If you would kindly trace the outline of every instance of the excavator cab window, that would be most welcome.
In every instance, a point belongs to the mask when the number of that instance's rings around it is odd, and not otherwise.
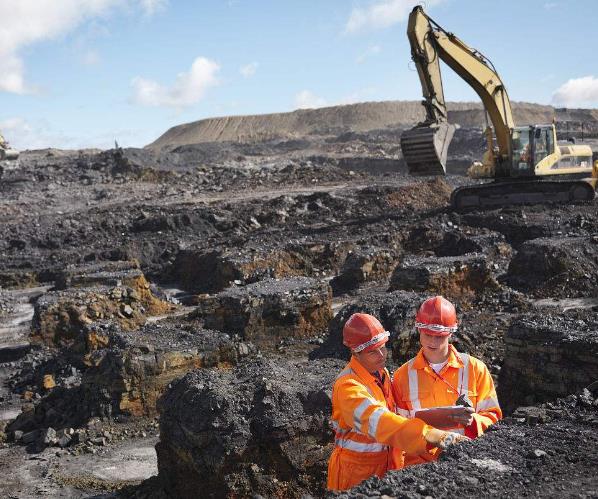
[[[534,131],[533,163],[536,165],[554,151],[554,144],[551,126],[544,126],[540,127],[536,127]]]
[[[521,127],[519,128],[514,128],[512,134],[512,172],[513,176],[524,176],[530,173],[532,169],[531,156],[531,131],[530,127]]]

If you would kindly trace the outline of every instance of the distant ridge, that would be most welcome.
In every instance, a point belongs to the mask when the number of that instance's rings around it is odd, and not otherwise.
[[[257,142],[276,139],[288,140],[316,134],[323,135],[341,133],[347,131],[363,132],[377,129],[410,127],[424,119],[424,111],[420,101],[385,101],[361,103],[313,109],[304,109],[291,112],[257,115],[218,117],[205,119],[172,127],[145,148],[157,149],[198,143],[231,141],[236,142]],[[598,122],[598,109],[559,109],[546,105],[514,102],[512,107],[516,124],[550,123],[555,116],[559,120],[572,120]],[[448,106],[449,110],[449,121],[468,127],[484,127],[485,119],[481,103],[465,102],[449,102]]]

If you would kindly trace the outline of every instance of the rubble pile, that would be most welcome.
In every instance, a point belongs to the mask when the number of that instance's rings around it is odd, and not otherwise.
[[[595,472],[598,462],[598,458],[593,450],[598,443],[596,432],[598,417],[597,392],[592,393],[587,390],[579,395],[575,394],[539,408],[539,412],[545,414],[544,418],[516,417],[495,425],[481,438],[452,448],[445,452],[437,462],[390,472],[382,479],[372,478],[345,493],[331,494],[327,496],[347,499],[369,497],[403,497],[411,499],[430,497],[477,497],[481,496],[508,497],[544,496],[549,497],[594,497],[598,484],[598,478]]]

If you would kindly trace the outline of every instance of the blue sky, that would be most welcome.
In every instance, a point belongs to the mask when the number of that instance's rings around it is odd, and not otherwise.
[[[406,34],[406,16],[416,1],[407,0],[0,0],[0,79],[0,130],[16,148],[58,147],[62,148],[111,147],[116,139],[123,146],[143,146],[174,125],[214,116],[284,112],[299,108],[384,100],[418,100],[422,97],[417,76],[411,64]],[[438,23],[490,58],[507,86],[511,99],[570,107],[598,107],[598,60],[593,51],[598,49],[598,1],[588,0],[426,0],[426,10]],[[478,101],[477,95],[448,69],[444,68],[445,94],[449,101]]]

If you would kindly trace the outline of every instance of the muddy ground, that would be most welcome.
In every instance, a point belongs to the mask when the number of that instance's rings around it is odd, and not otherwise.
[[[450,150],[449,174],[445,179],[408,178],[398,148],[401,129],[308,136],[300,139],[242,143],[207,143],[155,150],[67,151],[24,151],[18,170],[6,172],[0,183],[0,461],[6,478],[0,488],[5,497],[112,497],[116,494],[138,497],[190,497],[199,489],[205,497],[324,495],[325,463],[331,447],[329,386],[346,355],[339,339],[343,321],[355,310],[374,312],[393,334],[391,368],[400,365],[418,350],[413,324],[415,309],[428,294],[441,293],[456,302],[461,320],[455,346],[485,360],[498,384],[501,402],[510,418],[484,438],[449,453],[440,463],[396,473],[361,485],[350,496],[433,497],[488,495],[592,496],[597,489],[596,462],[591,456],[596,443],[598,359],[598,226],[595,202],[572,205],[540,205],[455,213],[447,207],[452,188],[470,182],[463,174],[472,159],[480,157],[485,143],[478,129],[460,128]]]

